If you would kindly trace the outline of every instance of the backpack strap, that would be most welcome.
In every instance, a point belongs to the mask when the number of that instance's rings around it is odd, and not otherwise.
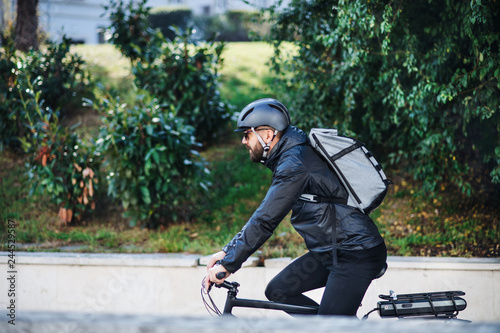
[[[302,194],[299,198],[299,200],[307,202],[316,203],[325,203],[338,204],[342,204],[347,205],[347,199],[328,197],[324,197],[316,195],[310,194]]]
[[[347,199],[328,197],[324,197],[311,194],[302,194],[299,198],[299,200],[307,202],[316,203],[321,203],[342,204],[347,205]],[[332,221],[332,249],[333,265],[336,266],[338,265],[337,255],[336,232],[336,223]]]

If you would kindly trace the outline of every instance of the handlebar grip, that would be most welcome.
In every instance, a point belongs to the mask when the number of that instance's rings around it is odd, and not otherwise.
[[[217,279],[223,279],[226,275],[226,273],[224,272],[220,272],[216,274]],[[219,260],[215,262],[215,265],[220,265],[220,260]]]

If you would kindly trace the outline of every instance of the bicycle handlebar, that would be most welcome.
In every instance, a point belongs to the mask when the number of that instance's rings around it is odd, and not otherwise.
[[[219,284],[215,284],[214,282],[214,286],[218,288],[224,288],[230,290],[234,290],[241,285],[238,284],[240,283],[234,282],[223,281],[223,283]]]
[[[223,279],[226,275],[226,273],[224,272],[220,272],[216,274],[217,279]],[[217,260],[215,263],[215,265],[220,265],[220,260]]]

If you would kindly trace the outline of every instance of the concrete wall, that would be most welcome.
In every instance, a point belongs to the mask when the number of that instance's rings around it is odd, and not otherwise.
[[[173,254],[93,254],[71,253],[38,253],[16,252],[15,273],[9,273],[8,253],[0,251],[0,266],[2,270],[0,277],[0,318],[7,318],[10,299],[7,295],[10,284],[8,277],[15,275],[15,305],[18,316],[27,311],[72,312],[80,313],[186,316],[209,316],[202,303],[200,294],[201,282],[207,268],[201,265],[207,260],[195,255]],[[375,307],[379,294],[387,294],[391,289],[401,294],[406,293],[451,290],[461,290],[466,292],[467,308],[458,317],[476,322],[500,322],[500,259],[424,258],[390,257],[388,261],[389,269],[381,279],[374,281],[367,292],[358,316],[362,315]],[[289,259],[266,260],[265,267],[251,267],[254,262],[250,262],[238,272],[228,279],[241,283],[239,297],[263,299],[265,284],[291,260]],[[253,318],[279,318],[288,316],[278,311],[236,309],[235,315]],[[223,290],[215,289],[212,293],[219,307],[223,308],[225,294]],[[321,290],[311,292],[311,297],[320,300]],[[375,312],[369,317],[373,320],[381,320]]]

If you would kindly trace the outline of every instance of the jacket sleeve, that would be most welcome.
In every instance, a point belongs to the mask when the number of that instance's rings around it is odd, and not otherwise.
[[[296,156],[289,156],[286,162],[276,168],[271,185],[263,201],[242,229],[222,250],[227,253],[221,263],[229,272],[233,273],[239,269],[245,260],[264,244],[267,239],[269,239],[275,229],[283,219],[290,211],[293,205],[298,199],[303,192],[307,179],[307,171],[301,161]]]

